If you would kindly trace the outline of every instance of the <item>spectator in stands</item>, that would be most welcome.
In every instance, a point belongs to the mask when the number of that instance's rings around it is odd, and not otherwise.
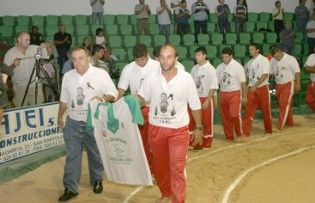
[[[71,53],[70,51],[67,53],[68,59],[64,64],[63,66],[62,73],[63,75],[69,71],[73,69],[74,69],[73,63],[71,57]]]
[[[59,73],[60,78],[62,78],[62,69],[64,62],[68,60],[68,58],[67,54],[70,50],[70,49],[72,42],[72,38],[70,34],[66,32],[66,26],[63,24],[62,23],[59,27],[59,31],[54,35],[54,41],[58,54],[58,62],[60,70]]]
[[[239,39],[239,33],[241,32],[245,32],[245,26],[247,10],[245,6],[243,6],[243,0],[238,0],[237,3],[237,5],[234,10],[235,24],[235,30],[238,37]]]
[[[305,5],[306,0],[299,0],[299,7],[298,5],[295,9],[296,23],[298,33],[299,32],[305,32],[306,24],[308,22],[309,18],[309,12],[306,6]]]
[[[315,13],[313,13],[311,17],[311,20],[307,23],[306,28],[308,40],[309,50],[309,55],[313,53],[314,53],[315,41]]]
[[[89,54],[90,54],[92,50],[91,51],[91,47],[90,38],[88,37],[84,37],[82,42],[81,45],[83,47],[87,50]]]
[[[207,5],[202,1],[204,0],[198,0],[192,5],[191,10],[191,12],[193,16],[194,24],[195,45],[196,44],[198,44],[198,34],[200,33],[207,34],[207,22],[209,13],[209,9]]]
[[[38,27],[36,26],[32,26],[31,29],[32,31],[28,34],[30,34],[30,44],[35,45],[39,45],[44,42],[43,38],[41,33],[38,32]]]
[[[284,13],[284,8],[281,7],[281,3],[280,1],[276,1],[275,4],[275,8],[273,8],[272,13],[273,18],[274,22],[274,30],[277,34],[278,39],[276,40],[279,41],[280,39],[280,34],[281,32],[284,28],[284,23],[283,19]]]
[[[180,6],[182,1],[183,0],[172,0],[171,3],[171,7],[173,10],[174,27],[174,33],[177,33],[177,26],[176,13],[178,13],[178,10],[182,7]]]
[[[101,25],[105,24],[103,22],[103,18],[104,8],[105,0],[90,0],[90,4],[92,8],[92,24],[96,24],[97,18],[98,20],[100,25]]]
[[[143,33],[146,35],[150,34],[149,25],[149,16],[151,13],[149,6],[147,4],[146,5],[144,0],[139,0],[139,4],[136,5],[134,10],[136,19],[136,28],[137,34],[138,36],[142,34]]]
[[[4,64],[13,68],[14,76],[12,77],[13,89],[15,92],[14,98],[13,100],[16,106],[21,106],[25,92],[26,92],[27,87],[35,62],[35,56],[41,49],[42,54],[41,58],[47,59],[52,52],[52,49],[46,49],[46,44],[42,43],[41,46],[34,45],[30,45],[30,37],[29,33],[22,32],[17,35],[17,44],[6,53],[4,59]],[[35,82],[30,84],[30,85],[27,93],[25,99],[23,106],[35,105]],[[44,100],[41,83],[38,83],[38,87],[37,104],[41,104]],[[36,80],[35,79],[35,73],[32,79]]]
[[[183,37],[183,35],[188,33],[189,29],[189,25],[188,20],[190,17],[190,13],[188,9],[187,8],[187,2],[184,0],[182,0],[179,9],[175,11],[177,27],[177,34]]]
[[[221,33],[224,34],[231,31],[230,24],[228,18],[229,13],[230,15],[230,10],[228,5],[227,4],[226,5],[224,0],[218,0],[219,4],[217,7],[217,11],[216,14],[218,18],[218,22],[219,28]]]
[[[286,22],[285,25],[285,29],[281,32],[280,37],[281,46],[284,52],[290,55],[293,55],[294,45],[294,39],[295,35],[292,29],[292,27],[290,22]]]
[[[106,48],[106,44],[105,33],[103,28],[97,28],[96,31],[96,33],[94,37],[94,44],[100,45],[104,47],[105,48]]]
[[[103,46],[95,44],[92,49],[90,63],[95,67],[103,69],[108,73],[109,73],[109,69],[107,64],[103,61],[105,49]]]
[[[166,43],[169,43],[170,26],[171,22],[171,11],[167,4],[166,4],[165,0],[160,0],[160,2],[161,6],[157,8],[156,12],[157,12],[159,28],[159,34],[161,35],[165,35],[166,39]]]

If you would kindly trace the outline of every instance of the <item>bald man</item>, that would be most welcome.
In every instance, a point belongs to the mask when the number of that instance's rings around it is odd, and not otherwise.
[[[156,181],[162,194],[162,201],[170,199],[176,203],[185,202],[186,184],[186,178],[184,173],[187,153],[190,139],[188,129],[189,120],[188,109],[188,104],[192,110],[193,118],[196,124],[196,128],[193,134],[194,141],[193,145],[202,144],[201,106],[196,88],[193,79],[190,74],[180,69],[176,68],[176,62],[178,58],[176,49],[170,45],[166,45],[161,48],[160,53],[159,60],[161,64],[161,69],[146,78],[138,93],[141,104],[149,104],[149,137],[153,158],[153,163]]]
[[[40,46],[36,45],[30,45],[30,35],[26,32],[20,32],[17,37],[17,44],[7,52],[4,58],[4,64],[13,68],[14,74],[12,78],[14,92],[15,92],[13,100],[16,106],[22,106],[23,98],[27,88],[27,85],[31,76],[32,71],[34,67],[35,61],[35,56],[41,48],[42,58],[48,58],[52,51],[46,48],[46,44],[41,44]],[[23,106],[30,106],[35,105],[35,82],[32,82],[29,87],[28,93],[26,95],[25,100]],[[44,99],[42,88],[42,84],[38,82],[38,87],[37,104],[43,103]],[[32,81],[34,81],[36,75],[34,72],[33,76]]]

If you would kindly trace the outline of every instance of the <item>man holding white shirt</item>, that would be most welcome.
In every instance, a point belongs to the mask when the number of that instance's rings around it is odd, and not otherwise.
[[[59,201],[66,201],[78,196],[78,189],[81,172],[83,144],[86,146],[88,158],[90,178],[90,183],[93,187],[94,193],[101,193],[103,190],[102,182],[103,176],[103,166],[94,136],[93,130],[86,132],[86,123],[89,103],[94,99],[105,102],[109,102],[114,101],[118,93],[113,82],[108,74],[105,70],[94,67],[89,64],[88,55],[87,51],[83,48],[80,47],[73,50],[71,54],[71,58],[75,69],[68,71],[64,76],[62,83],[60,102],[58,113],[58,125],[62,130],[63,128],[65,145],[67,154],[64,172],[63,182],[65,189],[64,193],[59,197]],[[67,109],[67,115],[65,127],[63,120],[63,115]]]
[[[252,43],[249,47],[249,52],[252,58],[245,66],[245,70],[248,80],[248,85],[249,87],[247,103],[245,114],[245,116],[243,119],[243,131],[244,135],[248,137],[250,135],[252,124],[257,108],[258,108],[262,111],[263,115],[265,134],[272,134],[272,122],[270,100],[269,85],[270,63],[267,58],[260,54],[260,48],[258,44]]]
[[[162,201],[171,199],[174,202],[185,202],[186,186],[185,166],[189,143],[190,139],[188,129],[189,120],[188,109],[188,104],[192,111],[193,117],[197,126],[193,134],[194,141],[194,145],[201,144],[202,140],[201,107],[196,88],[193,80],[190,74],[175,67],[177,56],[175,47],[168,45],[161,47],[160,56],[161,69],[147,78],[142,85],[138,94],[142,104],[149,103],[150,107],[149,118],[150,125],[149,129],[150,141],[152,150],[155,176],[157,183],[162,194]]]
[[[167,4],[166,4],[165,0],[160,0],[160,4],[162,4],[156,10],[158,18],[159,29],[159,33],[160,35],[164,35],[166,38],[166,43],[169,43],[170,26],[171,22],[171,11]]]
[[[243,136],[242,127],[241,108],[242,104],[246,106],[247,100],[247,91],[246,78],[243,66],[239,63],[233,59],[232,53],[232,49],[228,47],[224,47],[222,51],[222,58],[223,62],[217,68],[217,75],[219,83],[220,89],[220,109],[224,131],[227,141],[233,141],[235,137],[235,132],[238,137]]]
[[[293,114],[291,106],[294,94],[299,92],[301,87],[300,86],[300,69],[299,65],[297,61],[293,56],[289,55],[282,51],[281,47],[276,45],[276,46],[272,47],[271,52],[273,58],[271,61],[271,73],[275,76],[276,84],[276,95],[278,99],[279,107],[279,115],[277,129],[282,130],[286,126],[293,126],[294,124],[293,118]]]

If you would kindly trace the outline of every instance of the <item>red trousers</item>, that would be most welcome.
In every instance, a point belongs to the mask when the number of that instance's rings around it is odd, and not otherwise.
[[[263,114],[264,125],[265,133],[267,134],[271,134],[272,132],[272,119],[271,115],[270,96],[268,84],[259,88],[257,88],[255,92],[249,92],[248,95],[246,111],[245,115],[243,119],[243,131],[244,135],[249,136],[251,131],[252,124],[257,108],[260,108]]]
[[[142,125],[138,125],[140,132],[143,144],[144,149],[147,159],[148,163],[150,168],[151,174],[154,174],[153,162],[152,153],[150,148],[149,137],[149,131],[148,133],[149,127],[149,120],[148,116],[149,112],[149,107],[146,107],[146,106],[141,109],[144,120],[144,124]]]
[[[310,107],[313,112],[315,112],[315,82],[311,82],[308,86],[305,99],[305,103]]]
[[[211,147],[213,135],[213,127],[214,109],[214,98],[212,98],[209,103],[208,109],[202,110],[202,118],[203,134],[203,138],[202,147],[204,148]],[[196,126],[195,122],[192,115],[191,111],[189,111],[190,119],[189,130],[191,133],[195,130]],[[202,105],[207,98],[205,97],[199,97],[201,103]]]
[[[291,81],[285,84],[277,84],[276,87],[276,95],[278,100],[279,106],[279,111],[278,126],[277,124],[278,129],[283,129],[285,125],[288,126],[292,126],[294,125],[292,108],[291,107],[292,101],[294,94],[294,81]]]
[[[156,126],[150,125],[149,129],[151,149],[152,149],[155,175],[156,180],[163,197],[171,197],[173,203],[181,203],[185,202],[186,186],[185,168],[190,136],[189,138],[188,126],[176,129],[158,127]]]
[[[234,140],[234,130],[237,136],[241,136],[243,134],[242,129],[241,108],[241,91],[237,90],[239,91],[225,92],[220,92],[220,106],[221,118],[223,125],[225,135],[227,140]]]

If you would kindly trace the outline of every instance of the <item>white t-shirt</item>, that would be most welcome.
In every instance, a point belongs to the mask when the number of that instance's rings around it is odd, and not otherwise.
[[[105,47],[106,40],[104,36],[97,36],[96,34],[95,39],[95,44],[100,45]]]
[[[283,20],[283,13],[281,10],[280,13],[275,17],[272,18],[275,20]],[[272,12],[272,16],[273,16],[279,12],[279,9],[277,8],[273,8]],[[282,9],[284,8],[279,8]]]
[[[307,59],[305,65],[306,66],[315,66],[315,54],[311,54]],[[310,76],[311,81],[314,82],[315,82],[315,74],[313,73],[311,73]]]
[[[268,79],[269,81],[270,68],[270,64],[269,60],[265,57],[263,55],[259,54],[256,58],[253,58],[244,66],[247,77],[249,79],[248,84],[251,87],[253,87],[257,82],[263,74],[268,74],[268,76],[265,80],[259,87],[261,87],[269,84]]]
[[[160,68],[160,63],[157,61],[150,58],[149,59],[147,63],[144,67],[141,67],[134,62],[130,62],[132,63],[126,65],[122,71],[118,85],[118,88],[125,90],[129,89],[128,88],[129,86],[132,95],[133,94],[137,94],[145,78],[146,78],[150,75],[149,74],[153,73],[159,70]]]
[[[274,76],[275,74],[275,79],[277,84],[284,84],[295,80],[295,73],[300,72],[300,68],[298,63],[295,57],[292,56],[285,53],[284,54],[284,55],[280,61],[277,61],[277,60],[273,58],[271,61],[271,72]]]
[[[195,83],[199,97],[208,97],[210,89],[218,89],[218,81],[215,68],[207,61],[208,62],[203,65],[196,64],[193,68],[192,67],[191,74]]]
[[[244,69],[242,65],[233,59],[232,59],[230,63],[226,65],[227,64],[221,63],[217,68],[217,75],[219,83],[220,89],[220,91],[226,92],[230,92],[234,91],[241,90],[241,83],[242,83],[246,82],[246,78]]]
[[[190,74],[180,69],[177,69],[177,73],[175,77],[168,82],[162,74],[161,71],[157,71],[155,74],[151,74],[144,82],[138,94],[143,97],[147,103],[150,103],[149,122],[153,125],[161,127],[172,128],[180,128],[189,125],[188,105],[193,110],[201,109],[201,105],[194,82]]]
[[[163,25],[167,25],[171,24],[171,21],[170,16],[167,10],[165,10],[159,15],[158,16],[158,24]],[[156,10],[157,13],[163,10],[163,8],[162,7],[158,7]]]
[[[307,23],[306,28],[307,29],[314,29],[315,27],[315,21],[313,20],[311,20]],[[315,32],[311,32],[313,33],[307,33],[307,37],[311,38],[315,38]]]
[[[14,47],[9,50],[5,55],[4,60],[4,64],[11,66],[16,58],[22,59],[20,61],[20,65],[15,67],[13,70],[14,74],[12,78],[12,80],[13,84],[17,84],[26,87],[30,77],[36,61],[35,59],[35,55],[37,54],[39,47],[40,46],[34,45],[29,45],[29,46],[26,50],[25,55],[16,48],[18,47]],[[45,59],[49,59],[46,49],[43,49],[41,58]],[[34,72],[32,80],[33,79],[34,80],[36,75]],[[31,86],[35,86],[35,83],[32,83]]]
[[[63,78],[61,92],[60,101],[67,104],[67,113],[70,118],[74,120],[81,121],[86,121],[88,109],[88,105],[93,97],[98,96],[111,95],[117,98],[118,92],[113,82],[108,74],[105,70],[90,66],[89,69],[83,76],[79,75],[75,69],[69,71],[65,74]]]

